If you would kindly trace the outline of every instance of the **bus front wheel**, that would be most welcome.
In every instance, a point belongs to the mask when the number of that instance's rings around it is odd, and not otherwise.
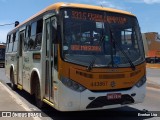
[[[36,84],[35,93],[35,99],[36,105],[38,108],[42,108],[44,103],[43,102],[41,99],[41,93],[39,81],[37,80]]]

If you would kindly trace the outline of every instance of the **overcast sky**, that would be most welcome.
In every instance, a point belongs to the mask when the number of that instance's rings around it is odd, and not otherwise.
[[[13,23],[16,21],[22,22],[33,15],[39,11],[43,9],[49,5],[58,2],[68,2],[81,3],[95,5],[114,8],[128,11],[136,15],[139,21],[140,26],[143,33],[146,32],[159,32],[160,34],[160,0],[0,0],[0,25],[11,23]],[[7,26],[0,26],[0,40],[1,42],[5,42],[6,40],[6,35],[10,30],[14,28],[14,25],[11,25]]]

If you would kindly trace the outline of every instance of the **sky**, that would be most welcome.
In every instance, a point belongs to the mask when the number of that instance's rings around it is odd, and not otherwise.
[[[1,26],[1,25],[13,23],[16,21],[19,21],[20,23],[27,19],[41,10],[50,5],[58,2],[77,3],[85,4],[96,5],[106,7],[114,8],[123,10],[128,11],[136,15],[138,19],[141,30],[142,33],[149,32],[156,32],[160,33],[160,0],[0,0],[0,42],[5,42],[7,33],[14,28],[14,23],[13,25],[9,25]]]

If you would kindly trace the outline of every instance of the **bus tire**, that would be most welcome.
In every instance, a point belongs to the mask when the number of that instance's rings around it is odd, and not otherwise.
[[[10,78],[11,86],[12,90],[16,90],[16,87],[14,79],[14,73],[12,69],[10,73]]]
[[[40,86],[38,78],[36,81],[35,94],[35,98],[36,106],[39,108],[43,108],[44,104],[42,100],[41,99],[41,95]]]

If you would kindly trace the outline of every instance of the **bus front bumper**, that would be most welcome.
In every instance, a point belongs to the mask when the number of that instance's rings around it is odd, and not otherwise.
[[[108,109],[122,107],[127,105],[139,103],[143,102],[145,97],[146,91],[146,82],[144,85],[139,88],[135,86],[128,90],[121,91],[107,92],[91,92],[90,90],[86,90],[80,93],[72,90],[62,85],[60,89],[61,93],[59,95],[59,108],[57,108],[61,111],[78,111],[89,110]],[[121,99],[111,100],[107,100],[107,95],[109,94],[121,94]]]

